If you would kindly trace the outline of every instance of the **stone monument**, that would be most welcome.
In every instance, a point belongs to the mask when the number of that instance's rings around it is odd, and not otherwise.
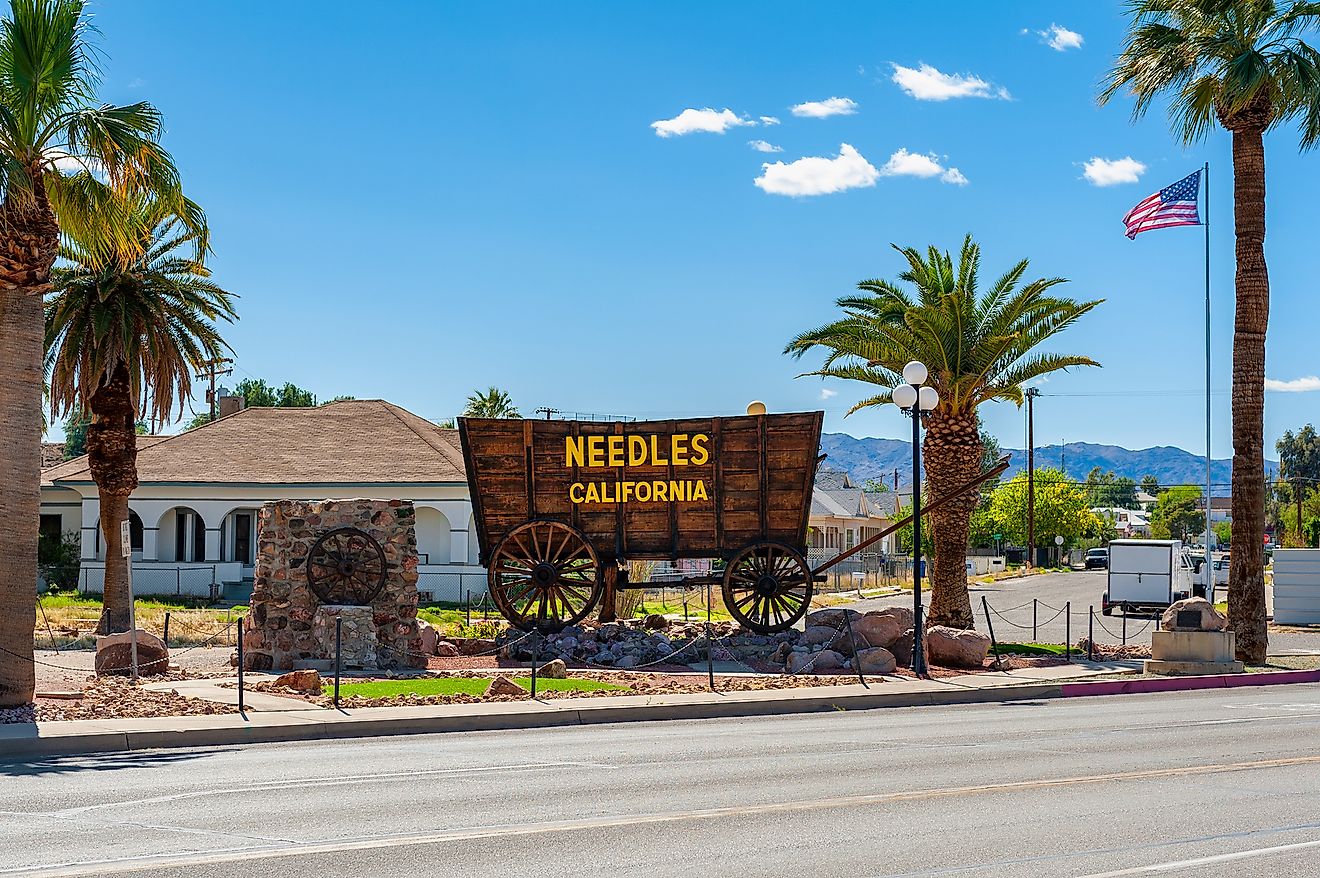
[[[351,499],[315,501],[284,500],[265,504],[258,515],[258,553],[254,576],[254,586],[244,637],[244,664],[248,670],[288,670],[297,667],[329,668],[335,656],[336,619],[340,626],[342,668],[368,670],[423,666],[417,620],[417,554],[414,509],[410,501]]]
[[[1186,675],[1240,673],[1244,670],[1243,664],[1235,659],[1235,634],[1227,629],[1227,621],[1206,598],[1196,597],[1175,602],[1163,614],[1159,630],[1152,633],[1152,658],[1144,662],[1144,673],[1166,675]]]

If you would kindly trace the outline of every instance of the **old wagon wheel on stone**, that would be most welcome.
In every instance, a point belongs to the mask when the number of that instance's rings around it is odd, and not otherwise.
[[[386,584],[387,564],[382,546],[369,534],[356,528],[344,527],[331,530],[321,535],[309,551],[306,562],[306,574],[309,587],[323,603],[342,605],[368,605],[382,590]]]
[[[722,591],[726,607],[735,620],[756,633],[765,634],[786,630],[804,616],[809,608],[814,586],[811,570],[803,556],[792,548],[778,543],[760,542],[742,549],[726,566]]]
[[[603,588],[600,565],[593,547],[581,532],[560,522],[539,520],[526,523],[511,531],[500,543],[490,560],[488,578],[492,599],[503,616],[514,626],[526,632],[535,628],[545,631],[561,629],[585,619],[599,601]]]

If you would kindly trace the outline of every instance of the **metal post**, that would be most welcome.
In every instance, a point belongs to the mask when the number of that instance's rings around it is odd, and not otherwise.
[[[1205,593],[1208,600],[1214,604],[1214,581],[1211,546],[1211,490],[1212,486],[1211,467],[1211,328],[1209,203],[1209,165],[1208,160],[1204,166],[1205,215],[1204,220],[1205,246],[1205,332],[1206,354],[1205,372],[1206,416],[1206,510],[1204,555],[1205,559],[1206,581]]]
[[[859,681],[865,688],[869,688],[864,678],[861,665],[861,661],[857,654],[857,646],[851,622],[851,618],[847,609],[844,609],[845,619],[848,632],[850,644],[850,649],[855,663]]]
[[[914,627],[913,634],[912,669],[917,677],[926,677],[928,670],[925,659],[923,642],[924,626],[922,615],[921,584],[921,493],[920,466],[920,405],[919,401],[912,405],[911,414],[913,425],[912,452],[913,536]]]
[[[1027,565],[1028,569],[1034,568],[1036,559],[1034,505],[1034,399],[1039,392],[1034,388],[1028,388],[1026,392],[1027,402],[1028,430],[1027,446],[1028,500],[1027,504],[1028,530]]]
[[[711,620],[711,585],[708,581],[707,586],[707,598],[706,603],[707,617],[705,629],[706,633],[706,644],[708,675],[708,684],[711,691],[715,691],[715,684],[713,668],[713,644]]]
[[[342,640],[342,617],[337,616],[335,630],[334,688],[333,702],[334,707],[338,708],[340,703],[340,696]]]
[[[166,611],[164,617],[163,641],[167,649],[169,645],[169,633],[170,619],[171,615],[170,611]]]
[[[531,675],[530,679],[531,685],[530,693],[533,700],[536,698],[537,688],[537,667],[539,656],[539,629],[532,637],[532,654]]]
[[[1125,646],[1127,642],[1127,620],[1128,616],[1125,606],[1122,621],[1122,644]]]
[[[237,642],[238,664],[238,709],[240,714],[244,712],[244,619],[240,616],[237,621]]]
[[[470,627],[471,623],[471,611],[470,590],[465,590],[465,610],[466,626]]]
[[[987,598],[984,594],[982,597],[983,609],[987,625],[987,630],[992,642],[992,647],[996,661],[996,666],[998,666],[1001,660],[994,632]]]
[[[1088,622],[1088,659],[1094,662],[1095,658],[1094,629],[1094,606],[1089,607]]]
[[[1032,632],[1033,630],[1032,641],[1033,643],[1038,642],[1038,626],[1037,622],[1038,618],[1037,612],[1038,610],[1037,603],[1038,603],[1037,599],[1033,599],[1032,603],[1033,617]]]
[[[1065,603],[1065,619],[1066,623],[1065,632],[1065,656],[1067,661],[1071,663],[1071,622],[1070,601]]]

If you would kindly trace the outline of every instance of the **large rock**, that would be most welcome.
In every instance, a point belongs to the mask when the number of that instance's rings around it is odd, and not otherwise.
[[[843,655],[835,651],[827,649],[816,653],[794,653],[790,655],[787,670],[790,674],[805,673],[826,673],[844,668],[845,659]]]
[[[870,612],[854,622],[853,628],[859,647],[863,644],[872,647],[883,647],[887,649],[913,627],[913,614],[910,608],[892,607],[882,610]]]
[[[94,666],[97,676],[118,675],[131,675],[132,653],[132,632],[121,632],[97,637]],[[168,671],[169,653],[164,641],[158,637],[138,628],[137,635],[137,649],[138,671],[140,675],[157,675]]]
[[[496,645],[494,639],[480,638],[470,638],[463,641],[459,648],[461,655],[468,656],[483,654],[491,654],[495,651]]]
[[[456,645],[448,641],[438,641],[435,647],[435,655],[442,657],[455,657],[460,655],[460,650]]]
[[[662,630],[668,628],[670,624],[670,620],[662,614],[649,614],[644,619],[643,624],[646,629],[655,630]]]
[[[560,659],[553,659],[538,668],[538,676],[551,679],[565,679],[567,676],[567,668],[565,662]]]
[[[418,620],[418,646],[416,651],[425,656],[435,655],[438,641],[438,633],[435,628],[425,621]]]
[[[808,646],[823,645],[833,646],[847,641],[847,633],[833,627],[814,625],[810,625],[806,629],[800,642]]]
[[[882,647],[871,647],[858,650],[853,662],[854,669],[865,675],[883,675],[895,673],[897,665],[895,657],[890,651]]]
[[[854,610],[843,608],[826,608],[809,613],[806,617],[806,627],[811,628],[816,626],[833,628],[837,630],[845,627],[847,619],[851,618],[855,624],[856,620],[860,618],[860,614]]]
[[[911,667],[913,650],[914,628],[909,627],[899,638],[886,647],[894,655],[897,665],[904,667]]]
[[[1227,629],[1227,618],[1219,613],[1209,601],[1202,597],[1194,597],[1178,601],[1168,607],[1162,614],[1160,628],[1165,631],[1221,631]],[[1178,625],[1179,614],[1197,612],[1197,621],[1195,625]]]
[[[485,692],[485,697],[498,696],[515,696],[528,695],[529,691],[506,676],[501,675],[494,678]]]
[[[982,668],[992,642],[989,637],[972,630],[963,630],[942,626],[933,626],[926,631],[925,640],[931,663],[939,666],[959,668]]]
[[[283,674],[274,681],[275,686],[288,688],[298,692],[310,694],[320,694],[322,690],[322,682],[318,671],[313,669],[302,669]]]

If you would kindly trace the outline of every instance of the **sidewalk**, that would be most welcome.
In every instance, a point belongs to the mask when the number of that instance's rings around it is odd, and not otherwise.
[[[305,702],[258,693],[246,695],[250,709],[243,714],[0,725],[0,758],[180,747],[206,747],[271,742],[625,722],[765,715],[989,702],[1210,688],[1320,682],[1320,671],[1285,671],[1231,676],[1096,680],[1087,678],[1138,673],[1137,662],[1079,662],[1072,665],[967,675],[936,681],[889,677],[876,679],[866,688],[859,684],[793,689],[644,696],[585,697],[414,707],[343,709],[307,707]],[[218,700],[236,698],[236,691],[222,689],[213,681],[190,681],[188,694]]]

